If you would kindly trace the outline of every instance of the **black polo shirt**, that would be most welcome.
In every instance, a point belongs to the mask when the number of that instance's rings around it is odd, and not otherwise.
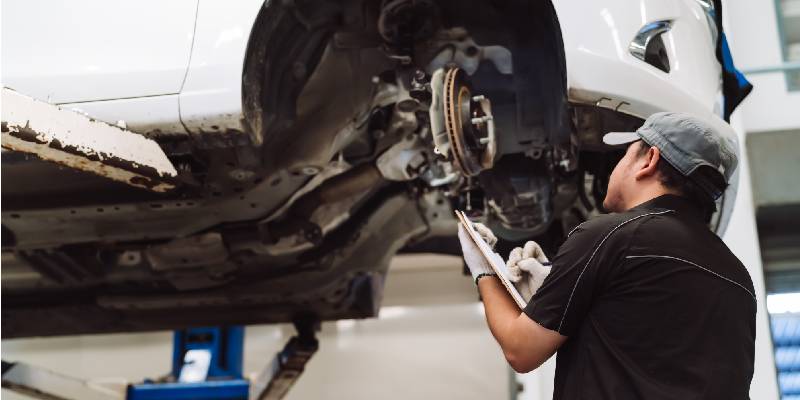
[[[756,303],[753,285],[746,269],[719,238],[703,223],[699,210],[681,196],[666,195],[651,200],[625,212],[600,216],[582,224],[572,231],[554,259],[551,273],[523,311],[546,328],[568,337],[557,353],[554,399],[727,399],[747,399],[753,373]]]

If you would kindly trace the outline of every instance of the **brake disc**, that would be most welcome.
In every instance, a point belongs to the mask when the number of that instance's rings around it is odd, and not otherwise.
[[[489,100],[481,96],[473,96],[470,84],[464,71],[458,68],[450,68],[445,75],[443,85],[443,111],[445,122],[445,128],[450,144],[450,150],[455,165],[465,176],[475,176],[485,169],[491,168],[496,151],[496,145],[493,119]]]

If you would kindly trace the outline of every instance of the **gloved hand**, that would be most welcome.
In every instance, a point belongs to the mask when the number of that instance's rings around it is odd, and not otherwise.
[[[473,223],[474,228],[480,235],[490,246],[493,250],[498,240],[498,239],[488,227],[481,223]]]
[[[487,261],[477,246],[461,224],[459,224],[458,231],[458,235],[460,242],[464,259],[471,273],[473,280],[477,284],[478,277],[482,275],[496,275]],[[487,231],[491,234],[491,230]],[[496,244],[496,238],[494,240]]]
[[[530,299],[541,286],[551,269],[550,263],[538,243],[529,240],[522,248],[519,247],[515,248],[510,252],[507,264],[510,274],[510,279],[526,301]]]

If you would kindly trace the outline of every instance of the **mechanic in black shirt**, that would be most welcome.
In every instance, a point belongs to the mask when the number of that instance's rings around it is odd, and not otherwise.
[[[488,325],[512,367],[522,373],[534,370],[557,351],[554,399],[747,399],[753,373],[756,303],[753,284],[744,266],[706,225],[737,164],[735,143],[710,124],[684,113],[660,113],[652,115],[637,132],[609,133],[603,139],[609,145],[628,145],[625,155],[612,172],[603,208],[615,213],[599,216],[576,227],[559,249],[549,273],[524,310],[520,310],[462,229],[459,233],[465,258],[483,298]]]

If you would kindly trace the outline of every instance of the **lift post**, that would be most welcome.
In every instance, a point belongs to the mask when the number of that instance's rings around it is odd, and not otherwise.
[[[126,399],[131,400],[171,400],[186,399],[209,400],[247,400],[250,382],[242,376],[244,343],[244,328],[240,326],[224,327],[193,328],[174,332],[172,370],[167,382],[147,382],[129,386]]]

